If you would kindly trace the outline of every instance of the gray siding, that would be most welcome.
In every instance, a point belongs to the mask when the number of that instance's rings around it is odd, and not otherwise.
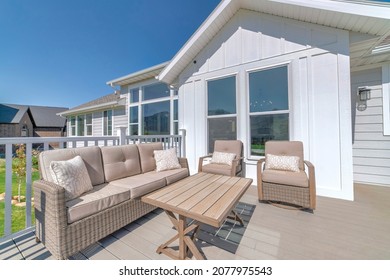
[[[371,88],[371,99],[367,101],[367,108],[363,111],[355,110],[356,117],[353,119],[354,129],[353,158],[353,164],[354,178],[355,182],[370,184],[383,185],[390,186],[390,136],[383,136],[383,112],[382,89],[382,72],[381,68],[376,68],[352,73],[351,78],[352,88],[352,98],[353,104],[355,104],[357,88],[364,86]]]

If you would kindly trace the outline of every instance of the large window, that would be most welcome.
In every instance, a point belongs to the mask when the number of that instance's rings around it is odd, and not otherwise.
[[[71,116],[70,119],[70,128],[71,136],[76,136],[76,118],[75,116]]]
[[[93,132],[92,125],[92,113],[88,114],[75,116],[71,116],[70,119],[70,136],[91,136]]]
[[[161,135],[178,134],[178,96],[176,90],[171,90],[165,83],[153,83],[155,84],[146,85],[138,88],[130,89],[129,94],[129,129],[130,135]]]
[[[108,110],[103,112],[103,135],[108,136],[112,136],[113,129],[112,128],[112,110]]]
[[[215,140],[233,140],[237,138],[236,119],[236,77],[234,76],[213,80],[207,82],[208,117],[208,147],[209,152],[213,152],[214,144]]]
[[[250,126],[251,156],[264,156],[264,145],[267,140],[289,140],[289,109],[288,86],[288,66],[281,66],[273,68],[249,73],[249,96]]]

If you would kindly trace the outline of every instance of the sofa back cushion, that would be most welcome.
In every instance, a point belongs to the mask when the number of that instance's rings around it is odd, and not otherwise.
[[[163,147],[161,142],[156,142],[158,143],[142,143],[138,144],[141,166],[142,173],[144,173],[152,171],[156,169],[156,162],[154,156],[154,150],[163,150]]]
[[[104,176],[102,160],[101,151],[99,147],[82,147],[78,148],[74,148],[60,149],[44,151],[39,154],[39,168],[42,179],[52,182],[54,182],[50,170],[50,163],[53,161],[60,161],[69,160],[79,155],[83,160],[87,170],[93,186],[98,185],[104,183]]]
[[[121,146],[109,146],[101,147],[102,155],[104,170],[104,174],[106,182],[110,182],[114,180],[119,179],[130,176],[136,175],[141,173],[140,160],[137,145],[123,145]]]

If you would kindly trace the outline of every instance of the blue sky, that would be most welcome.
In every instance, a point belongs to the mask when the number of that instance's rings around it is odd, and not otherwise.
[[[220,0],[60,0],[0,0],[0,103],[69,107],[73,107],[110,93],[114,91],[105,82],[154,65],[170,60],[220,2]]]

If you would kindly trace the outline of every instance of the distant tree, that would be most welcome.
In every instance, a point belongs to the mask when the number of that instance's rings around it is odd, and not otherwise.
[[[18,201],[20,204],[21,200],[21,192],[22,182],[24,182],[26,177],[26,162],[25,145],[23,144],[19,144],[18,146],[17,144],[16,155],[16,159],[13,163],[13,168],[14,172],[17,176],[18,182]]]

